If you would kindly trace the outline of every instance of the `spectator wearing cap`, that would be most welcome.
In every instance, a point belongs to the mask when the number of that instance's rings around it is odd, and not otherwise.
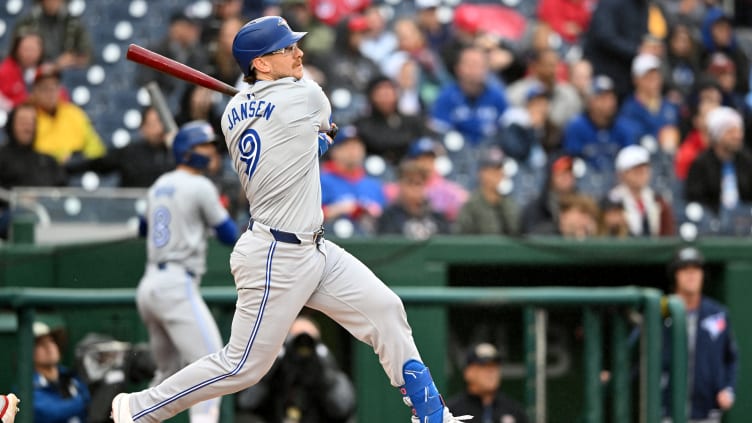
[[[632,145],[624,148],[617,154],[615,166],[619,183],[607,194],[611,200],[622,202],[630,234],[635,237],[646,236],[671,236],[675,234],[674,215],[670,204],[650,187],[651,174],[650,153],[643,147],[639,145]]]
[[[509,235],[514,236],[519,234],[519,211],[516,203],[501,192],[502,184],[504,177],[504,156],[500,149],[490,148],[484,151],[480,159],[478,167],[478,187],[470,196],[469,200],[462,206],[454,228],[455,233],[473,235]]]
[[[732,61],[734,65],[736,85],[734,91],[745,95],[749,89],[748,80],[750,72],[750,66],[749,59],[741,47],[734,30],[732,17],[727,14],[720,6],[715,6],[708,10],[703,21],[701,30],[704,49],[704,62],[706,66],[710,65],[713,55],[719,52],[724,54]]]
[[[35,338],[33,354],[34,371],[33,380],[33,394],[34,422],[43,423],[58,423],[85,422],[87,418],[87,410],[90,400],[90,393],[85,383],[70,370],[60,364],[61,360],[60,343],[64,334],[62,329],[52,329],[44,322],[34,322],[33,329]]]
[[[467,414],[475,416],[473,421],[480,423],[527,423],[528,419],[523,407],[520,403],[501,392],[502,373],[501,358],[495,346],[486,342],[482,342],[473,345],[468,349],[464,363],[463,376],[465,383],[465,391],[447,400],[447,406],[457,413]]]
[[[633,59],[637,55],[642,43],[644,35],[648,32],[648,20],[649,2],[645,0],[599,0],[595,8],[583,43],[584,57],[593,63],[594,74],[604,74],[610,77],[615,83],[617,95],[621,101],[631,92],[630,65]]]
[[[522,107],[526,104],[530,90],[537,85],[541,85],[548,94],[550,104],[549,119],[557,127],[563,127],[577,114],[581,111],[583,106],[577,91],[569,82],[557,80],[557,70],[562,62],[558,52],[550,47],[534,52],[527,76],[509,85],[507,89],[507,97],[511,105]]]
[[[744,112],[748,115],[750,109],[747,105],[743,93],[738,92],[736,66],[734,63],[725,53],[718,52],[711,55],[706,70],[706,74],[711,78],[717,81],[720,88],[723,94],[725,104]]]
[[[544,186],[539,196],[524,206],[521,219],[521,229],[523,234],[537,233],[542,234],[553,234],[558,224],[560,208],[560,198],[576,193],[577,189],[573,168],[574,160],[572,156],[563,155],[553,158],[548,165]]]
[[[548,92],[542,84],[531,84],[523,107],[510,107],[502,116],[503,130],[496,143],[503,151],[507,157],[510,157],[532,169],[540,169],[546,163],[546,150],[554,150],[553,146],[549,145],[550,139],[555,138],[552,134],[557,132],[548,119],[551,101]]]
[[[200,21],[181,11],[176,11],[170,18],[167,33],[162,39],[155,44],[149,46],[150,50],[193,68],[201,70],[208,69],[209,61],[207,46],[200,45],[201,29]],[[143,86],[152,81],[156,81],[172,106],[176,105],[179,99],[188,83],[182,81],[166,74],[152,69],[145,68],[140,70],[136,75],[135,81],[138,86]]]
[[[649,143],[658,148],[670,153],[674,152],[680,141],[678,108],[662,95],[663,79],[661,71],[661,59],[651,54],[642,53],[635,57],[631,65],[633,80],[635,87],[634,94],[624,101],[618,116],[626,121],[634,137],[641,143]]]
[[[735,110],[726,106],[722,106],[709,111],[706,120],[708,135],[710,143],[709,148],[698,156],[689,168],[689,172],[684,185],[685,198],[687,202],[696,202],[716,213],[722,210],[731,210],[735,208],[740,204],[752,202],[752,154],[744,148],[743,142],[744,136],[744,126],[740,114]]]
[[[91,58],[92,48],[91,37],[80,19],[71,15],[68,10],[67,1],[63,0],[41,0],[36,2],[28,14],[19,18],[16,22],[11,39],[15,39],[20,34],[30,31],[39,33],[43,41],[43,63],[58,72],[73,67],[83,67],[89,64]]]
[[[398,178],[399,192],[397,199],[384,212],[379,219],[377,233],[401,235],[408,239],[415,240],[425,240],[437,234],[447,234],[451,231],[449,224],[442,214],[432,209],[426,194],[426,186],[429,174],[415,162],[407,160],[400,165]]]
[[[621,148],[634,143],[628,124],[624,119],[617,119],[618,101],[613,82],[608,76],[598,75],[593,80],[592,87],[586,101],[586,110],[575,118],[566,126],[562,140],[563,149],[567,154],[582,158],[594,171],[607,172],[613,171],[613,164],[617,153]]]
[[[695,93],[690,98],[690,104],[689,108],[691,117],[691,128],[683,140],[676,153],[674,162],[675,174],[678,180],[685,181],[691,165],[700,154],[707,149],[709,142],[707,130],[707,114],[712,110],[720,106],[723,99],[723,95],[720,87],[716,81],[711,79],[704,79],[699,83]]]
[[[683,300],[686,310],[688,345],[688,415],[690,423],[720,422],[722,413],[728,411],[734,405],[739,355],[728,312],[722,304],[704,295],[703,290],[706,274],[704,268],[705,260],[701,252],[695,247],[688,246],[677,249],[667,267],[673,293]],[[669,330],[664,330],[663,371],[668,372],[671,360],[671,346]],[[670,384],[664,387],[663,398],[664,415],[668,415],[671,408]]]
[[[439,171],[436,158],[445,157],[445,151],[439,142],[430,137],[422,137],[411,144],[404,160],[412,161],[428,175],[425,189],[427,198],[432,209],[442,214],[447,221],[454,222],[460,209],[469,197],[467,190],[459,184],[444,177]],[[388,203],[393,203],[399,197],[399,183],[389,183],[384,185],[384,190]]]
[[[369,104],[369,111],[354,123],[366,146],[366,150],[369,155],[377,155],[383,158],[389,165],[396,166],[404,158],[411,143],[422,136],[426,131],[423,119],[417,116],[407,115],[401,112],[399,106],[400,94],[394,81],[384,76],[378,76],[369,82],[367,92]]]
[[[456,131],[460,133],[471,147],[475,147],[498,134],[501,130],[500,118],[507,108],[507,102],[504,89],[490,78],[488,58],[482,49],[470,46],[461,49],[455,68],[456,82],[451,82],[444,85],[433,105],[429,118],[429,128],[439,134],[444,134],[450,131]]]
[[[78,106],[70,102],[62,101],[60,97],[61,84],[59,72],[39,73],[35,79],[30,99],[37,109],[37,122],[34,149],[38,152],[54,156],[60,164],[83,157],[89,159],[100,157],[105,154],[106,148],[85,111]]]
[[[321,165],[322,206],[324,215],[325,225],[333,228],[336,235],[336,222],[342,219],[350,222],[354,230],[353,234],[362,236],[374,234],[376,220],[382,213],[385,203],[381,182],[375,178],[368,176],[364,170],[365,147],[354,126],[346,126],[341,128],[327,154],[328,159]]]
[[[27,100],[29,92],[43,57],[43,42],[40,33],[27,30],[18,34],[11,42],[10,50],[6,57],[0,63],[0,110],[9,111],[14,107]]]

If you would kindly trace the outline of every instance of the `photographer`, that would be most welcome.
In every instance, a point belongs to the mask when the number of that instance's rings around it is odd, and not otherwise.
[[[354,417],[355,405],[355,390],[347,375],[339,369],[330,351],[320,340],[320,332],[314,321],[306,317],[299,316],[291,326],[284,346],[272,368],[258,384],[238,393],[237,397],[239,410],[243,413],[251,412],[253,416],[251,422],[258,423],[347,423]]]

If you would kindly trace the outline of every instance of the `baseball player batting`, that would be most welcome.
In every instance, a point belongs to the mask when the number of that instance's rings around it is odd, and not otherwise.
[[[185,365],[222,348],[222,340],[217,326],[199,291],[200,279],[205,270],[206,238],[212,230],[222,243],[233,245],[237,239],[238,229],[220,202],[218,193],[212,182],[202,174],[216,152],[214,144],[216,137],[211,125],[203,121],[195,121],[183,125],[175,136],[172,146],[176,169],[161,176],[149,189],[146,222],[148,263],[138,286],[136,299],[139,313],[148,330],[151,350],[157,367],[153,385],[161,382]],[[219,397],[192,406],[189,414],[191,423],[217,423],[219,418]]]
[[[229,341],[222,350],[197,360],[155,387],[135,393],[117,395],[111,404],[115,423],[149,423],[162,421],[198,403],[241,390],[258,382],[271,367],[295,318],[304,306],[321,311],[340,324],[357,338],[373,347],[393,386],[399,387],[406,403],[413,408],[412,423],[455,423],[466,420],[472,416],[454,417],[446,407],[415,345],[401,300],[361,262],[334,243],[323,238],[319,158],[332,141],[325,132],[330,130],[331,106],[323,91],[315,82],[303,78],[302,51],[296,44],[306,33],[293,32],[282,17],[270,16],[252,20],[240,29],[233,42],[233,53],[250,86],[233,97],[223,113],[222,126],[229,152],[249,202],[252,219],[231,253],[230,264],[237,288],[238,298]]]

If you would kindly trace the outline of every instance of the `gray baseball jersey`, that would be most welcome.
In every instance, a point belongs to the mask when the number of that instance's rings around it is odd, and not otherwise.
[[[147,213],[148,229],[147,246],[149,264],[166,263],[177,264],[198,275],[204,274],[206,268],[205,259],[208,237],[213,227],[219,224],[228,217],[228,213],[219,201],[218,191],[210,180],[204,176],[181,170],[174,170],[163,175],[153,184],[148,193],[148,209]]]
[[[420,360],[401,300],[361,262],[331,241],[325,241],[315,233],[323,222],[318,161],[318,131],[328,129],[331,107],[321,88],[312,81],[283,78],[275,81],[260,81],[236,95],[229,103],[222,118],[222,125],[229,152],[249,200],[252,223],[236,244],[229,261],[238,295],[229,341],[221,351],[199,359],[155,387],[130,395],[128,403],[134,422],[158,422],[168,418],[198,402],[237,391],[257,383],[272,365],[295,318],[304,306],[322,311],[359,339],[373,347],[394,387],[404,385],[402,366],[410,359]]]
[[[147,241],[148,260],[146,268],[137,290],[137,306],[141,317],[148,330],[150,345],[157,369],[153,384],[159,383],[189,363],[221,349],[222,340],[217,326],[199,291],[200,277],[205,271],[205,254],[207,246],[207,238],[212,228],[225,220],[229,215],[220,202],[217,190],[207,177],[182,170],[175,170],[160,177],[149,190],[147,213],[148,230]],[[219,415],[219,400],[213,399],[193,406],[190,411],[191,423],[217,423]]]

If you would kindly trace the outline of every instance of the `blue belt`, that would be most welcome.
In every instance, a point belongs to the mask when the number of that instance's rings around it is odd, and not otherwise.
[[[298,236],[294,233],[284,231],[272,228],[268,228],[273,237],[276,241],[285,243],[294,244],[301,244],[302,242]],[[323,238],[324,232],[323,227],[312,234],[314,244],[318,244]],[[255,221],[251,218],[248,225],[248,231],[252,230]]]
[[[169,262],[158,262],[157,264],[157,268],[162,271],[166,269]],[[196,275],[193,271],[186,269],[186,274],[190,276],[191,277],[195,277]]]

